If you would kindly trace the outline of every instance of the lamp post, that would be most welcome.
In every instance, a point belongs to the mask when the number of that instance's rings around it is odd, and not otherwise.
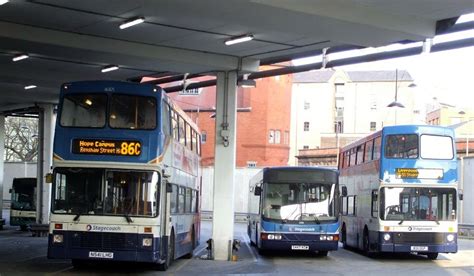
[[[398,100],[398,69],[396,69],[395,74],[395,96],[394,101],[390,103],[387,107],[394,107],[395,109],[395,120],[394,124],[397,125],[397,108],[405,108],[405,106],[401,103]]]

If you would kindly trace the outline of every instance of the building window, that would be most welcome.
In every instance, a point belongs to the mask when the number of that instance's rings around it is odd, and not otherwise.
[[[280,144],[281,142],[281,134],[280,130],[275,130],[275,138],[274,140],[275,144]]]
[[[206,143],[207,139],[207,133],[206,131],[202,131],[201,136],[201,142],[202,144]]]
[[[304,149],[309,149],[309,146],[308,145],[304,145],[303,148]]]
[[[375,131],[376,129],[376,122],[370,122],[370,131]]]
[[[274,130],[270,130],[269,133],[269,138],[268,142],[271,144],[274,144],[275,142],[275,132]]]
[[[289,143],[289,131],[285,131],[284,134],[284,144],[288,145]]]
[[[310,102],[305,101],[304,104],[304,109],[306,110],[310,109]]]
[[[309,131],[309,124],[311,123],[307,122],[304,122],[304,131]]]
[[[250,168],[255,168],[257,164],[257,162],[255,161],[247,161],[247,167]]]

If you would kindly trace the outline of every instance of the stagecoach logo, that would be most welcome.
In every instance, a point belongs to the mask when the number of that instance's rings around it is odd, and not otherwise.
[[[409,226],[408,229],[408,231],[430,231],[434,229],[431,227],[418,227],[414,226],[416,227]]]
[[[315,230],[315,228],[311,228],[295,227],[290,227],[289,230],[291,232],[314,232]]]
[[[101,232],[114,231],[119,231],[122,229],[118,226],[104,226],[92,225],[88,224],[86,227],[86,230],[89,231],[97,231]]]

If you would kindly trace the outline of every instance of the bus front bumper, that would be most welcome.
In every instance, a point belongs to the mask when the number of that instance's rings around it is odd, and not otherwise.
[[[48,237],[48,258],[53,259],[76,259],[87,260],[118,261],[142,262],[151,263],[160,263],[164,257],[160,253],[161,242],[168,243],[163,239],[150,237],[150,235],[125,233],[99,233],[64,231],[55,231]],[[143,238],[153,238],[152,246],[146,247],[142,245]],[[62,235],[64,241],[60,243],[54,241],[54,235]],[[163,243],[164,248],[168,245]]]
[[[457,244],[457,234],[453,233],[426,233],[421,232],[417,233],[403,232],[390,232],[390,239],[385,241],[384,236],[388,233],[379,232],[379,252],[405,252],[428,253],[455,253],[458,251]],[[452,239],[448,241],[448,235],[452,235]]]

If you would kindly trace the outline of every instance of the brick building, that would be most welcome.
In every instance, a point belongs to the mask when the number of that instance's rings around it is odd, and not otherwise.
[[[238,87],[237,95],[238,99],[237,104],[238,109],[237,122],[236,167],[248,167],[283,166],[288,164],[289,150],[291,99],[292,75],[283,76],[271,77],[257,80],[257,88],[244,88]],[[215,113],[216,87],[208,87],[177,93],[169,94],[188,114],[199,126],[203,136],[202,151],[202,166],[212,166],[214,162],[215,122],[214,117]],[[200,81],[205,79],[194,79],[194,81]]]

